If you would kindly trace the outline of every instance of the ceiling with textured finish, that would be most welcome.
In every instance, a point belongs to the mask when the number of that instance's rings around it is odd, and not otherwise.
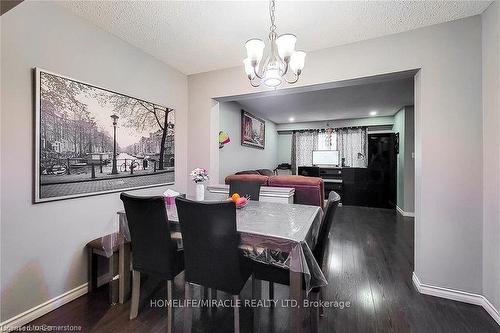
[[[241,65],[245,55],[244,42],[252,37],[267,39],[269,23],[268,1],[84,1],[56,1],[61,5],[98,26],[150,54],[186,74],[192,74]],[[298,37],[297,48],[307,51],[312,51],[400,32],[480,14],[492,1],[276,1],[276,22],[279,33],[291,32]]]
[[[306,122],[370,117],[370,111],[376,111],[378,116],[393,116],[402,106],[414,104],[414,78],[408,78],[368,84],[364,84],[290,94],[282,94],[253,98],[245,98],[237,101],[243,108],[278,124],[289,122],[289,118],[293,117],[295,122]]]

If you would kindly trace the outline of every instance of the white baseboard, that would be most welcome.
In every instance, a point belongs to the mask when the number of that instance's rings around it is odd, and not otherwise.
[[[435,286],[423,283],[421,283],[415,272],[413,272],[412,279],[413,283],[415,287],[419,293],[434,296],[453,300],[476,305],[482,306],[495,321],[500,325],[500,313],[483,295],[466,292],[442,287]]]
[[[400,207],[396,205],[396,209],[402,216],[407,217],[415,217],[415,213],[413,212],[406,212],[400,208]]]
[[[86,283],[73,289],[47,301],[22,313],[15,316],[1,323],[0,324],[0,331],[11,331],[16,329],[54,310],[63,305],[68,303],[81,296],[87,293],[88,289],[88,284]]]
[[[487,299],[483,296],[484,300],[484,304],[482,304],[482,306],[490,315],[500,326],[500,311],[494,307],[492,303]]]

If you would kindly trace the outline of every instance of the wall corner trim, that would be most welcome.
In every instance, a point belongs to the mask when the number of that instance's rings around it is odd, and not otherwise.
[[[403,210],[398,206],[396,204],[396,209],[402,216],[407,217],[415,217],[415,213],[413,212],[407,212]]]
[[[419,293],[448,299],[461,302],[482,306],[486,311],[497,323],[500,327],[500,311],[494,307],[492,303],[483,295],[466,292],[458,290],[435,286],[428,284],[422,283],[413,271],[412,280],[415,287]]]
[[[27,324],[36,319],[66,304],[87,293],[88,291],[88,282],[77,287],[51,299],[30,309],[0,323],[1,331],[11,331],[15,330],[20,327]]]

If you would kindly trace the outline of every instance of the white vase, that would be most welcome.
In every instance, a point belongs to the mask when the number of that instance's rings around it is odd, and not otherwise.
[[[204,199],[204,195],[205,191],[204,184],[202,183],[197,183],[196,186],[196,201],[203,201]]]

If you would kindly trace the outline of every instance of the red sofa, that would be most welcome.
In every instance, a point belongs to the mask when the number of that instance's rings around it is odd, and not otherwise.
[[[236,174],[225,177],[225,183],[228,184],[233,180],[248,181],[259,181],[263,186],[280,187],[287,187],[295,189],[294,203],[318,206],[323,208],[324,198],[324,186],[323,179],[316,177],[294,176],[266,176],[259,174]]]

